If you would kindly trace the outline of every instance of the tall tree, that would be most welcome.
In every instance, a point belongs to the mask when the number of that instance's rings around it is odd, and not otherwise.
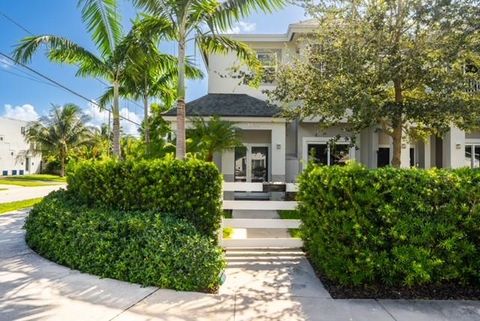
[[[213,161],[213,156],[215,152],[222,152],[226,150],[230,150],[242,145],[238,135],[238,129],[230,122],[222,120],[217,115],[207,120],[200,117],[192,119],[193,127],[187,131],[187,135],[192,141],[192,151],[193,151],[201,155],[205,160],[210,162]]]
[[[122,34],[121,18],[118,12],[116,0],[79,0],[78,5],[81,9],[83,20],[98,50],[98,55],[65,38],[52,35],[29,36],[21,40],[14,53],[15,59],[20,62],[29,62],[34,54],[43,43],[48,47],[48,57],[51,61],[60,63],[73,64],[78,66],[77,76],[102,77],[111,83],[114,92],[112,109],[113,125],[113,154],[120,158],[120,128],[119,93],[120,81],[126,62],[128,46],[121,42],[124,38]]]
[[[25,135],[27,142],[35,144],[35,149],[41,151],[46,154],[54,155],[61,163],[60,174],[63,178],[65,174],[65,166],[71,150],[76,147],[90,144],[92,139],[92,130],[85,125],[89,118],[81,112],[81,108],[73,104],[67,104],[62,107],[57,105],[53,105],[48,116],[44,116],[37,121],[31,122],[28,126]]]
[[[238,56],[252,66],[257,63],[255,55],[249,47],[242,43],[219,34],[221,31],[232,27],[233,23],[246,16],[253,10],[261,10],[266,13],[282,6],[286,0],[228,0],[224,1],[216,0],[133,0],[134,4],[148,11],[152,16],[144,19],[145,31],[160,34],[166,38],[176,41],[178,45],[178,73],[177,96],[177,112],[176,155],[177,159],[183,159],[186,151],[185,138],[185,61],[189,37],[193,38],[204,53],[225,53],[231,51],[236,52]]]
[[[479,0],[455,0],[451,1],[431,0],[334,0],[309,5],[310,12],[318,21],[318,29],[306,39],[310,44],[304,56],[281,68],[277,78],[277,87],[270,94],[270,99],[283,102],[285,114],[291,117],[321,117],[323,124],[330,125],[346,121],[353,133],[372,126],[380,126],[382,131],[392,137],[393,145],[392,165],[398,167],[401,163],[402,139],[442,134],[452,123],[463,128],[480,124],[479,112],[480,96],[478,89],[480,58],[480,40],[479,36],[480,14]]]

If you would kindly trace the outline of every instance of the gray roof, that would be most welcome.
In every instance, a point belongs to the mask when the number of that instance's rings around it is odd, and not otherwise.
[[[271,105],[264,101],[245,94],[208,94],[186,104],[186,112],[187,116],[212,116],[216,115],[220,116],[239,117],[274,117],[279,114],[280,109],[276,105]],[[176,109],[174,108],[164,114],[168,116],[176,116]]]

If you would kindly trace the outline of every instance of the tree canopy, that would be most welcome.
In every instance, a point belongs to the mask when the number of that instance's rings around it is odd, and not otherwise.
[[[320,122],[326,126],[346,122],[351,133],[356,133],[365,128],[376,127],[393,138],[393,154],[392,165],[400,166],[402,140],[441,134],[453,124],[466,129],[480,126],[480,37],[479,33],[480,17],[479,0],[456,0],[452,1],[422,0],[338,0],[317,3],[309,2],[307,6],[310,13],[318,22],[317,30],[304,38],[308,44],[301,55],[282,67],[276,79],[277,87],[269,93],[271,100],[282,102],[285,115],[292,117],[320,117]]]

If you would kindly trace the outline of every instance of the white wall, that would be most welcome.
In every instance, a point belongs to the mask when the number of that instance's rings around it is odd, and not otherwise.
[[[3,171],[8,171],[8,175],[12,175],[12,170],[16,170],[18,176],[21,170],[23,170],[25,174],[39,172],[41,163],[41,155],[33,153],[33,151],[28,143],[26,142],[22,133],[22,128],[26,128],[28,122],[4,118],[0,118],[0,175],[3,175]],[[29,158],[30,172],[26,171],[27,166],[26,162]]]
[[[213,54],[208,57],[208,93],[228,93],[245,94],[264,100],[268,97],[261,91],[275,88],[273,84],[263,84],[258,88],[256,88],[240,83],[241,81],[232,77],[236,73],[232,73],[231,69],[232,67],[242,65],[234,53],[230,53],[225,55],[219,54]],[[253,50],[260,49],[267,49],[280,50],[280,63],[283,63],[289,60],[295,53],[296,48],[294,43],[284,42],[278,41],[280,42],[246,42]],[[248,69],[244,68],[242,69],[246,71]]]

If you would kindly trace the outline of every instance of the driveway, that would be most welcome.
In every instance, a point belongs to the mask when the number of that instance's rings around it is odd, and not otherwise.
[[[25,320],[58,320],[67,321],[110,320],[123,321],[150,320],[177,321],[184,320],[193,321],[204,320],[227,321],[267,320],[364,321],[437,321],[480,321],[480,303],[473,301],[404,301],[378,300],[332,300],[315,275],[302,252],[295,250],[237,250],[226,253],[229,264],[226,271],[227,279],[217,295],[159,289],[154,287],[141,287],[137,285],[109,279],[102,279],[63,267],[42,258],[29,249],[25,243],[22,227],[26,213],[22,211],[0,216],[0,321]]]
[[[13,185],[0,185],[0,203],[4,203],[23,200],[36,198],[43,197],[47,195],[51,192],[58,189],[62,188],[66,188],[66,184],[57,184],[55,185],[44,186],[30,187],[25,187]]]

